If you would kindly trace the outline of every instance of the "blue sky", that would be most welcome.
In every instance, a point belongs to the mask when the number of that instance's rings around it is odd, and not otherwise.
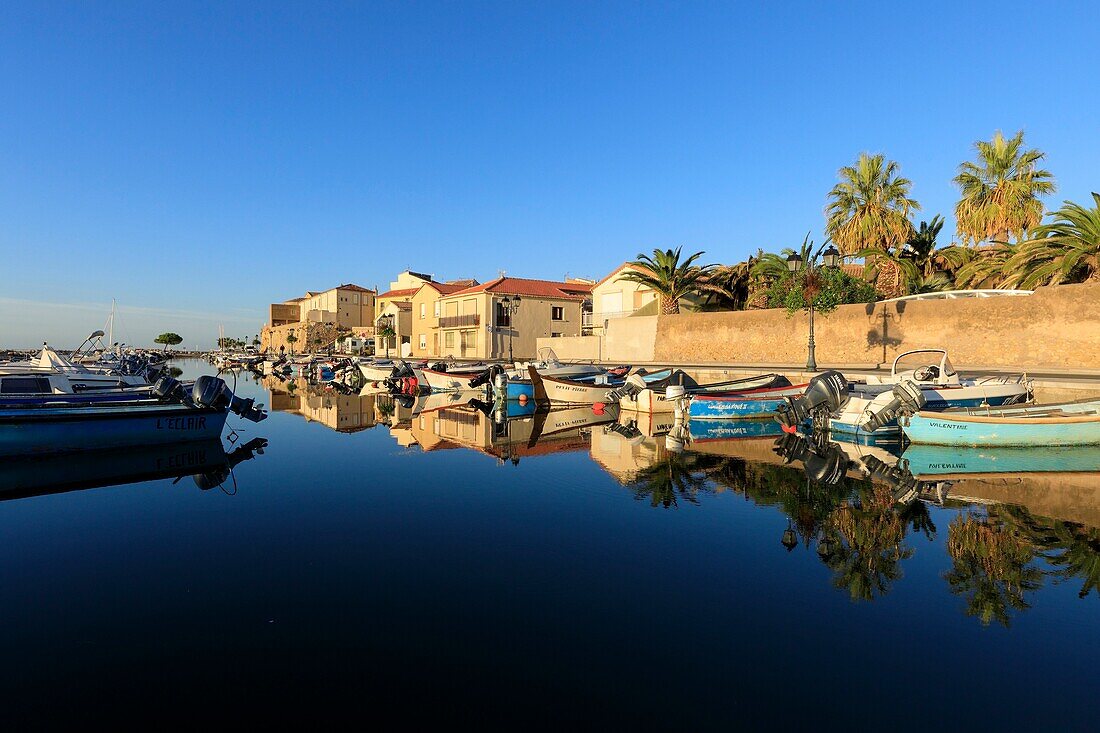
[[[601,276],[621,261],[660,245],[706,250],[708,261],[735,262],[756,250],[797,245],[809,229],[820,241],[825,197],[840,167],[867,150],[897,159],[923,209],[920,218],[950,213],[957,193],[949,181],[976,139],[1024,128],[1029,144],[1042,148],[1060,187],[1048,206],[1100,189],[1100,52],[1095,5],[1062,3],[826,4],[640,3],[23,3],[0,4],[0,345],[72,344],[104,322],[113,296],[122,308],[123,336],[137,344],[168,328],[185,334],[187,346],[210,347],[220,322],[232,336],[257,333],[268,302],[349,281],[381,287],[406,266],[445,278],[496,276],[499,270],[528,277]]]

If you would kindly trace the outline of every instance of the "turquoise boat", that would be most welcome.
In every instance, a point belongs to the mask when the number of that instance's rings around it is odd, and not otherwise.
[[[907,418],[900,419],[902,429],[911,443],[952,446],[993,447],[1023,447],[1100,445],[1100,399],[1042,405],[978,408],[933,412],[921,411]]]
[[[990,474],[1063,473],[1085,473],[1100,472],[1100,446],[1080,446],[1052,447],[1041,450],[1030,448],[991,448],[957,447],[912,444],[906,450],[902,456],[910,472],[916,477],[958,475]]]

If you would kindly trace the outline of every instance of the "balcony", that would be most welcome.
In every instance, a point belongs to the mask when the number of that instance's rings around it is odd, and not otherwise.
[[[581,317],[581,324],[583,328],[603,327],[606,320],[624,317],[632,315],[633,311],[616,311],[612,312],[582,312]]]
[[[446,329],[451,328],[476,327],[480,325],[480,317],[477,313],[471,315],[449,316],[440,318],[439,323],[440,328]]]

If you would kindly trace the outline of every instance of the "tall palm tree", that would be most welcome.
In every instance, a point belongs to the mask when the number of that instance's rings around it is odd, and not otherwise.
[[[703,310],[741,310],[745,308],[752,288],[752,270],[754,263],[754,258],[750,257],[747,261],[715,267],[707,279],[714,289],[708,293],[707,299],[703,306]]]
[[[1006,274],[1013,277],[1018,287],[1030,289],[1042,285],[1086,281],[1100,281],[1100,194],[1093,192],[1094,207],[1090,208],[1068,201],[1057,211],[1052,213],[1052,221],[1034,228],[1034,237],[1020,243],[1012,257],[1005,264]]]
[[[867,257],[869,264],[877,264],[876,290],[890,298],[903,294],[905,279],[898,269],[897,261],[889,258],[879,258],[876,253],[888,254],[901,248],[913,235],[913,227],[909,219],[910,213],[920,209],[919,202],[909,197],[912,181],[898,175],[899,165],[880,154],[861,153],[854,166],[845,166],[838,171],[839,181],[828,194],[826,230],[843,254]]]
[[[861,153],[855,165],[842,167],[838,172],[840,180],[828,194],[827,219],[827,232],[843,253],[851,255],[870,246],[886,250],[902,246],[912,236],[913,228],[909,220],[909,213],[920,209],[920,204],[909,196],[912,181],[898,175],[898,162],[886,160],[884,155]]]
[[[956,288],[1012,288],[1012,279],[1006,270],[1007,263],[1016,254],[1017,245],[1005,243],[998,243],[990,246],[978,248],[956,247],[946,248],[943,253],[945,257],[958,264],[955,274]]]
[[[639,254],[637,260],[628,263],[638,269],[628,271],[622,275],[621,279],[645,286],[657,293],[661,302],[661,314],[666,315],[678,314],[680,310],[679,301],[686,296],[717,291],[717,287],[709,281],[709,275],[714,265],[699,266],[693,263],[705,252],[696,252],[681,262],[681,246],[674,250],[670,249],[666,250],[654,249],[652,257],[644,254]]]
[[[1053,193],[1056,189],[1052,174],[1037,165],[1046,155],[1037,149],[1025,149],[1022,129],[1009,139],[998,130],[990,141],[977,140],[974,144],[977,155],[977,162],[967,161],[961,164],[954,182],[961,189],[961,197],[955,208],[958,234],[964,244],[983,242],[1007,242],[1010,237],[1019,240],[1040,223],[1044,209],[1039,197]]]

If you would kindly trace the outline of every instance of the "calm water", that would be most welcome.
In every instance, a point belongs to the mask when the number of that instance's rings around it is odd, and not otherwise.
[[[333,395],[305,385],[274,390],[243,376],[237,387],[275,409],[262,425],[236,422],[236,443],[165,450],[4,464],[0,510],[0,641],[5,654],[0,717],[33,722],[116,710],[134,718],[194,716],[220,720],[352,719],[536,724],[629,725],[680,730],[788,725],[899,729],[1092,728],[1099,710],[1092,677],[1100,651],[1100,453],[1092,451],[1029,455],[912,455],[909,468],[871,483],[858,469],[896,464],[889,448],[790,444],[776,454],[776,438],[699,434],[683,454],[667,452],[661,419],[611,428],[588,410],[520,417],[498,426],[460,402],[432,401],[412,409],[382,397]],[[809,480],[803,465],[834,478],[833,484]],[[1011,469],[1028,473],[972,474],[984,465]],[[187,362],[186,376],[212,371],[206,364]]]

